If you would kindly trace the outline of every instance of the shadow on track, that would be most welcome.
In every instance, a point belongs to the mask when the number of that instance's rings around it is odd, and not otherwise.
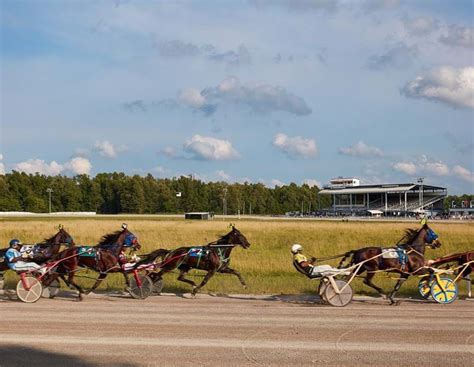
[[[55,353],[17,345],[6,346],[4,345],[0,347],[0,366],[18,367],[22,366],[53,367],[57,366],[60,367],[68,366],[81,367],[94,367],[99,365],[74,356],[70,356],[65,354]],[[115,363],[105,364],[101,363],[100,366],[107,366],[132,367],[132,364],[119,364]]]

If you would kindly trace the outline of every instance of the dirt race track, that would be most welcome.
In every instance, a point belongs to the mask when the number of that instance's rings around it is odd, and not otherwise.
[[[89,295],[82,303],[69,296],[61,297],[53,300],[41,299],[35,304],[26,304],[1,296],[0,301],[0,366],[178,366],[313,366],[317,365],[428,366],[472,366],[474,359],[474,301],[460,300],[447,306],[406,299],[400,306],[389,306],[381,299],[357,298],[346,308],[336,308],[315,304],[313,299],[289,297],[263,297],[198,295],[194,300],[186,296],[167,295],[151,297],[143,301],[134,300],[125,295]]]

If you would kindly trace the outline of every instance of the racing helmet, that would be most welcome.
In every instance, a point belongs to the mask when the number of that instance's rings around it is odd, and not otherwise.
[[[18,245],[21,245],[21,241],[17,239],[12,239],[9,243],[9,247],[14,247]]]
[[[293,244],[291,248],[291,252],[294,254],[296,254],[298,252],[303,250],[303,247],[299,244]]]

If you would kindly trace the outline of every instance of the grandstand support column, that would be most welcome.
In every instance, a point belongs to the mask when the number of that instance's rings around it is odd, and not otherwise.
[[[352,213],[352,194],[350,194],[350,210]]]
[[[369,195],[371,194],[367,193],[367,209],[370,209],[370,196]]]
[[[407,215],[407,193],[405,190],[404,197],[404,202],[405,218]]]
[[[385,212],[389,211],[388,210],[388,203],[387,201],[388,197],[387,192],[385,192]]]
[[[337,195],[333,194],[333,210],[335,213],[336,209],[336,196]]]

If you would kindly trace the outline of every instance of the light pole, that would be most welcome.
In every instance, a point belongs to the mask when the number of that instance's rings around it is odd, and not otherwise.
[[[225,188],[227,187],[223,188],[223,215],[226,216],[227,214],[227,197],[226,199],[227,193],[227,188]]]
[[[419,201],[420,209],[423,209],[423,183],[424,179],[425,178],[421,177],[416,181],[419,183]]]
[[[47,188],[46,191],[47,193],[48,191],[49,199],[49,213],[51,213],[51,195],[53,191],[51,188]]]

